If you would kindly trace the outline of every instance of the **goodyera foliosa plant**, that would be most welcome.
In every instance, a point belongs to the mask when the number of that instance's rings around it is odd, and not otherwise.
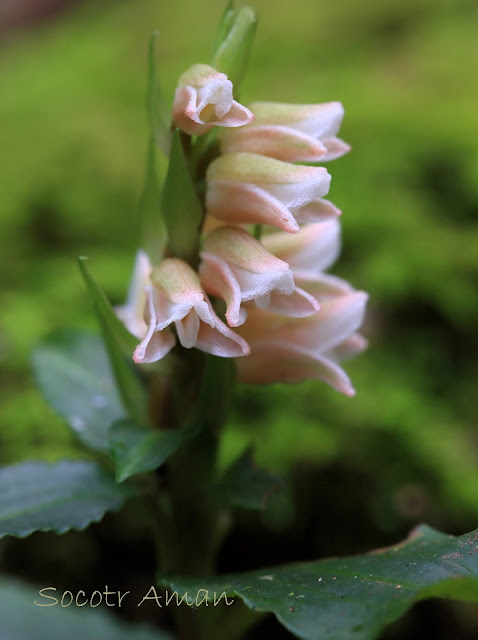
[[[44,395],[91,453],[87,459],[23,463],[0,468],[0,535],[23,537],[37,531],[78,531],[129,504],[115,519],[116,531],[150,532],[156,559],[154,585],[145,593],[136,593],[133,582],[126,592],[137,616],[145,602],[172,634],[157,627],[125,630],[99,609],[69,617],[68,604],[56,609],[53,587],[39,593],[25,616],[12,614],[4,638],[28,638],[32,628],[44,629],[50,640],[61,640],[75,627],[80,638],[112,640],[123,638],[194,640],[235,640],[248,637],[250,628],[267,613],[274,613],[280,623],[302,640],[373,639],[418,599],[435,595],[470,599],[472,576],[477,576],[476,532],[455,539],[422,526],[403,544],[371,555],[324,560],[221,575],[223,542],[230,541],[238,509],[263,509],[266,497],[283,484],[277,477],[256,466],[251,448],[226,465],[234,446],[225,427],[235,383],[251,385],[295,383],[312,378],[349,397],[356,393],[341,361],[364,350],[367,341],[359,334],[368,295],[328,272],[340,250],[340,210],[327,199],[331,178],[327,164],[348,152],[350,147],[337,136],[344,113],[337,101],[309,105],[273,102],[243,103],[240,92],[257,20],[250,7],[234,8],[230,2],[224,12],[209,63],[192,64],[180,77],[170,106],[164,101],[156,68],[155,35],[149,50],[148,93],[149,139],[144,186],[139,208],[139,239],[130,287],[124,304],[112,306],[91,275],[85,257],[79,264],[100,321],[101,335],[78,331],[60,331],[45,339],[34,352],[34,372]],[[242,393],[242,416],[255,408],[247,405],[248,386]],[[234,537],[241,560],[248,550]],[[108,584],[109,595],[119,586]]]
[[[95,455],[86,460],[64,460],[57,464],[25,463],[0,470],[3,491],[0,509],[0,535],[26,536],[37,530],[65,531],[84,528],[135,496],[156,548],[158,579],[149,598],[157,603],[161,587],[176,590],[186,604],[169,607],[166,620],[178,640],[234,640],[245,637],[262,612],[272,612],[293,633],[306,640],[345,638],[358,629],[363,640],[374,638],[381,628],[421,597],[446,594],[439,582],[458,577],[477,556],[427,574],[426,559],[454,557],[454,540],[425,528],[390,556],[383,552],[373,557],[321,562],[213,578],[221,545],[234,524],[235,509],[262,509],[265,497],[282,484],[275,476],[255,466],[251,448],[225,469],[218,454],[235,384],[262,385],[299,382],[312,378],[350,397],[356,392],[341,362],[365,350],[367,342],[360,332],[368,295],[328,271],[340,253],[340,210],[328,198],[331,163],[351,150],[338,135],[344,114],[340,101],[294,105],[286,94],[283,102],[243,102],[240,94],[256,25],[255,13],[248,7],[234,9],[231,2],[224,12],[209,61],[192,65],[180,75],[171,105],[166,104],[159,83],[153,34],[149,52],[148,93],[149,139],[144,186],[139,208],[138,240],[129,291],[123,304],[112,306],[91,275],[85,257],[79,263],[100,322],[101,336],[78,332],[64,332],[43,342],[35,353],[34,368],[43,394]],[[207,608],[223,591],[238,602]],[[375,573],[384,577],[378,592],[369,578]],[[380,621],[368,604],[380,598]],[[463,595],[456,586],[453,597]]]

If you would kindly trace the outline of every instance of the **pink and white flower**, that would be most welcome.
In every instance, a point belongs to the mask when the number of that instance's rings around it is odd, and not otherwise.
[[[224,357],[237,357],[249,354],[249,348],[246,342],[224,324],[216,314],[207,296],[201,286],[197,273],[184,261],[174,258],[167,258],[154,268],[150,278],[152,283],[147,289],[146,321],[149,328],[134,353],[134,362],[153,362],[152,355],[156,353],[155,345],[165,331],[175,339],[169,328],[174,323],[179,341],[184,348],[194,347],[211,354]]]
[[[355,395],[355,391],[349,378],[345,372],[339,365],[339,361],[362,351],[368,342],[357,332],[363,321],[367,297],[364,292],[353,292],[325,300],[319,312],[307,318],[298,319],[288,318],[262,310],[251,310],[247,322],[239,331],[248,342],[251,348],[251,355],[247,358],[238,361],[238,373],[240,381],[252,384],[267,384],[279,382],[296,382],[310,378],[315,378],[326,382],[339,391],[349,396]]]
[[[299,223],[317,222],[338,216],[340,212],[333,204],[322,198],[328,192],[331,178],[328,172],[322,167],[299,166],[251,153],[233,153],[218,157],[208,166],[207,179],[206,208],[209,214],[223,221],[234,224],[258,223],[273,225],[289,233],[299,233]]]
[[[128,293],[126,303],[122,306],[116,308],[116,313],[130,333],[141,341],[141,348],[137,348],[135,352],[135,361],[143,363],[148,363],[157,361],[164,357],[174,346],[176,341],[173,333],[169,330],[155,333],[156,321],[156,312],[154,304],[154,295],[151,285],[150,277],[153,269],[152,265],[146,253],[140,249],[137,253],[133,270],[133,274]]]
[[[215,125],[222,127],[240,127],[253,121],[254,116],[248,109],[233,99],[233,85],[226,75],[217,71],[208,65],[202,64],[195,64],[180,77],[173,104],[172,112],[173,120],[178,127],[189,135],[201,135],[205,133]]]
[[[304,225],[298,235],[292,235],[281,232],[265,234],[261,240],[264,245],[272,254],[288,263],[292,271],[296,283],[320,301],[325,296],[349,293],[354,290],[349,283],[342,279],[324,272],[336,261],[341,248],[340,225],[339,220],[331,220],[318,224],[312,224]]]
[[[336,136],[339,130],[344,114],[344,110],[340,102],[331,102],[322,104],[300,105],[263,102],[255,102],[249,106],[255,116],[254,122],[237,130],[221,132],[221,149],[223,153],[246,152],[256,153],[290,162],[321,162],[335,159],[350,151],[350,146]]]
[[[254,238],[246,231],[237,227],[222,226],[207,235],[204,243],[199,270],[202,285],[207,292],[223,299],[227,303],[226,318],[230,326],[237,327],[245,321],[247,314],[241,306],[244,302],[253,300],[258,307],[265,308],[291,317],[305,317],[318,311],[319,305],[313,296],[296,287],[292,273],[288,264],[270,253]]]

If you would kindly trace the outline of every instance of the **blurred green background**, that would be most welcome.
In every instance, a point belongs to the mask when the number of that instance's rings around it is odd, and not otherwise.
[[[268,562],[357,552],[398,539],[421,521],[454,534],[478,527],[477,345],[478,295],[478,143],[478,59],[475,52],[478,4],[465,0],[339,0],[332,2],[309,0],[256,0],[260,28],[240,101],[320,102],[340,99],[347,112],[340,135],[354,147],[351,154],[327,166],[333,177],[330,197],[343,211],[343,254],[334,271],[371,294],[365,333],[371,340],[370,350],[346,366],[357,388],[357,397],[347,400],[320,383],[238,390],[234,415],[225,437],[223,460],[228,462],[252,439],[260,462],[290,478],[290,489],[272,501],[263,517],[242,516],[224,552],[223,567],[237,569]],[[74,259],[80,254],[89,256],[91,270],[115,304],[124,298],[135,250],[135,221],[144,168],[147,130],[145,103],[147,43],[152,30],[157,28],[162,89],[171,100],[178,75],[190,64],[207,61],[223,1],[98,0],[74,3],[29,22],[31,9],[13,16],[0,2],[1,155],[0,236],[2,259],[0,305],[0,463],[5,464],[24,459],[84,455],[64,423],[44,404],[29,372],[30,351],[38,339],[59,326],[94,326],[93,312]],[[477,615],[468,610],[456,617],[465,637],[478,629]],[[240,540],[247,541],[253,560],[227,554]]]

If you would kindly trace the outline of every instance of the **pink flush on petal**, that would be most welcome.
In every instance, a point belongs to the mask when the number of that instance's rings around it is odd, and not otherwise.
[[[344,110],[340,102],[331,102],[322,104],[302,105],[260,102],[249,105],[255,116],[254,123],[234,131],[224,131],[221,135],[221,148],[223,153],[246,152],[256,153],[289,162],[321,162],[335,159],[350,151],[350,146],[336,136],[344,116]]]
[[[367,297],[364,292],[354,292],[325,300],[320,311],[309,318],[299,319],[285,318],[276,314],[258,310],[251,311],[247,322],[240,330],[241,335],[247,340],[251,348],[251,355],[238,363],[239,379],[243,382],[253,384],[268,384],[278,382],[296,382],[309,378],[315,378],[326,382],[339,391],[349,396],[354,395],[355,391],[350,380],[338,363],[342,359],[358,353],[366,347],[366,340],[356,333],[363,321]]]
[[[304,317],[316,312],[319,306],[315,298],[295,286],[293,276],[288,264],[272,255],[254,238],[242,228],[225,226],[217,229],[207,235],[204,243],[199,271],[202,285],[208,293],[222,298],[227,303],[226,318],[230,326],[239,326],[246,320],[246,314],[241,304],[252,300],[261,308],[267,308],[286,315],[296,317]]]
[[[156,334],[170,331],[169,327],[174,324],[180,344],[186,348],[195,347],[210,354],[226,357],[237,357],[249,354],[249,347],[243,339],[228,328],[216,314],[200,283],[198,274],[184,261],[174,258],[167,258],[154,268],[151,277],[152,285],[149,300],[149,329],[143,341],[140,353],[147,351],[150,341],[157,339]]]
[[[231,224],[259,223],[272,225],[289,233],[298,233],[300,229],[299,224],[310,222],[319,222],[336,217],[341,213],[333,204],[322,198],[328,193],[331,177],[323,167],[299,166],[251,153],[233,153],[218,157],[209,165],[207,173],[207,182],[206,205],[208,214]]]
[[[262,239],[264,246],[273,254],[288,263],[293,273],[295,282],[319,302],[326,296],[350,293],[353,289],[350,284],[342,279],[323,272],[334,263],[339,254],[341,246],[339,221],[335,219],[318,224],[307,224],[302,227],[300,234],[294,235],[281,232],[265,234]]]
[[[201,135],[205,133],[215,125],[222,127],[240,127],[253,121],[254,116],[248,109],[233,99],[233,85],[224,73],[220,73],[208,65],[196,64],[183,74],[179,81],[179,85],[176,91],[172,110],[173,120],[178,127],[189,135]]]

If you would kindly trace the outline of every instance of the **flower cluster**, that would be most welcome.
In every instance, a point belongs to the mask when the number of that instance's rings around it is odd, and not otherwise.
[[[238,358],[238,374],[241,381],[254,384],[297,381],[307,378],[321,379],[347,395],[353,395],[355,389],[338,362],[363,350],[367,341],[357,332],[363,321],[367,295],[352,288],[350,284],[325,272],[336,259],[340,249],[339,209],[325,198],[329,189],[331,177],[326,168],[293,164],[299,162],[315,163],[334,159],[349,151],[349,146],[337,137],[343,116],[343,106],[337,102],[314,105],[254,103],[245,108],[233,99],[232,84],[225,75],[206,65],[195,65],[180,78],[172,110],[174,124],[188,135],[201,136],[215,126],[221,127],[219,141],[221,153],[207,166],[203,235],[197,270],[179,258],[169,256],[154,266],[143,251],[139,251],[127,303],[117,311],[126,326],[140,341],[133,355],[136,363],[151,363],[163,358],[178,341],[185,348],[193,347],[218,356]],[[216,312],[209,296],[225,304],[224,321]]]

